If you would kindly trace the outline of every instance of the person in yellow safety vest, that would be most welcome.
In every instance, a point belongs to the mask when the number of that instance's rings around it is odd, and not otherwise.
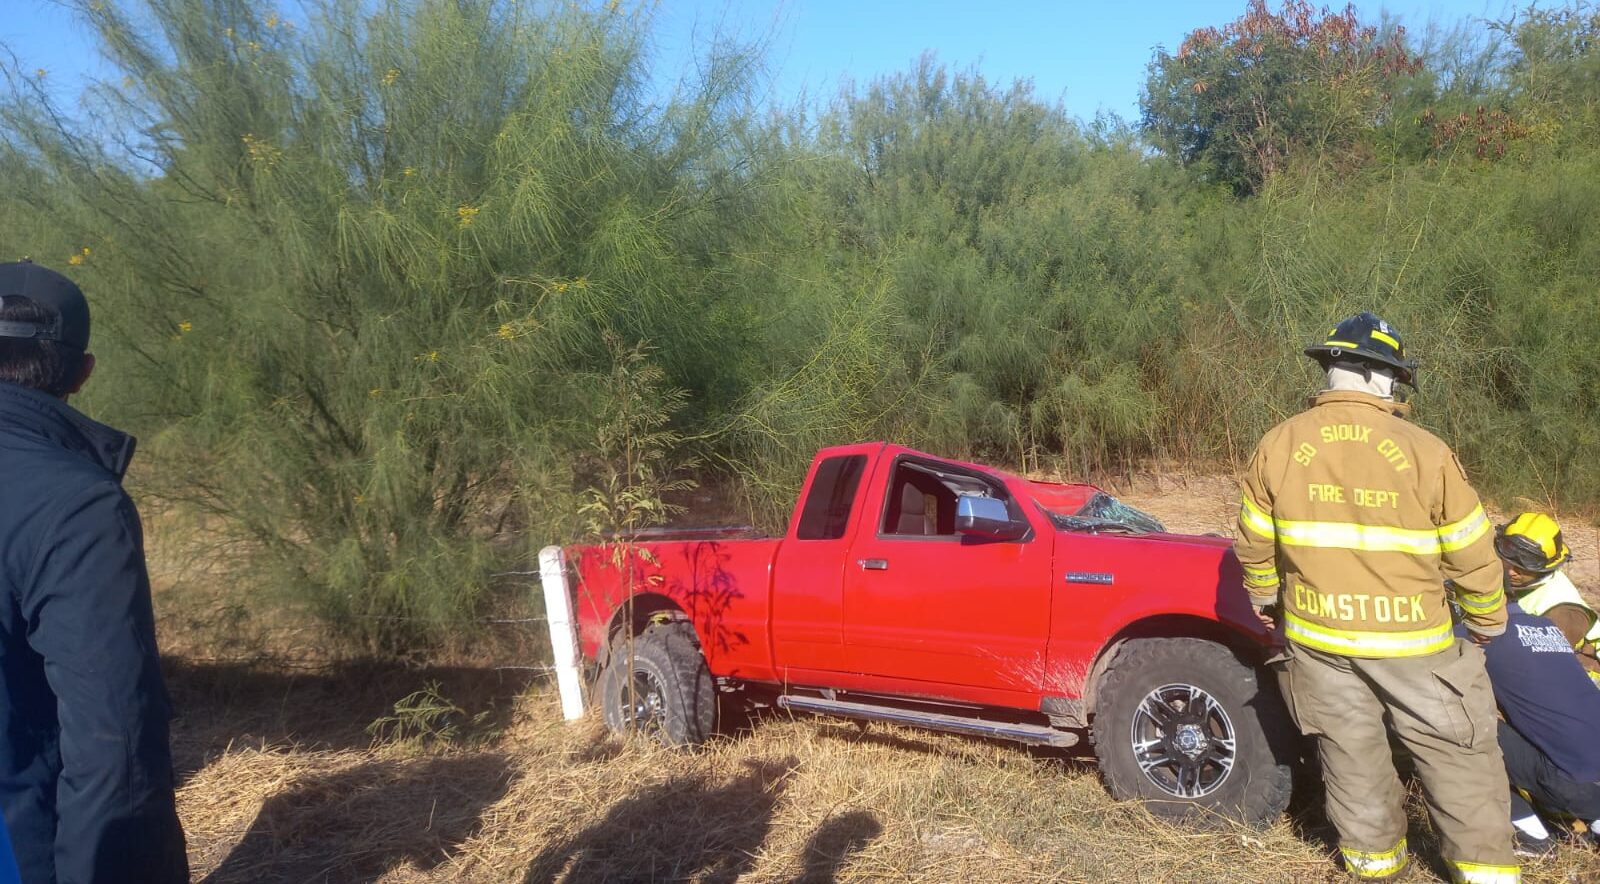
[[[1570,560],[1571,554],[1556,520],[1545,513],[1523,512],[1496,530],[1495,549],[1505,565],[1505,589],[1525,612],[1551,620],[1572,645],[1589,677],[1600,686],[1600,661],[1597,657],[1597,647],[1600,643],[1600,618],[1561,569]]]
[[[1406,357],[1399,331],[1367,311],[1344,321],[1306,351],[1326,372],[1327,389],[1313,397],[1310,408],[1272,428],[1261,440],[1244,474],[1235,548],[1252,602],[1268,627],[1280,625],[1287,640],[1284,657],[1274,663],[1291,714],[1302,732],[1316,737],[1325,778],[1327,815],[1338,832],[1344,867],[1359,879],[1391,879],[1408,865],[1404,790],[1390,755],[1389,730],[1411,752],[1453,879],[1488,884],[1521,880],[1513,851],[1508,782],[1496,736],[1495,703],[1478,644],[1504,632],[1507,620],[1501,568],[1493,547],[1490,522],[1455,456],[1443,441],[1403,419],[1410,407],[1394,397],[1396,382],[1413,386],[1416,363]],[[1453,581],[1472,641],[1456,640],[1442,577]]]

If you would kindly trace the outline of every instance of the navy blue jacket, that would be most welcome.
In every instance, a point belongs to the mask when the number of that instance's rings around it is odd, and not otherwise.
[[[0,884],[20,884],[20,880],[9,838],[4,826],[0,824]]]
[[[1508,724],[1573,780],[1586,783],[1600,781],[1600,691],[1591,681],[1560,629],[1547,619],[1525,613],[1514,603],[1509,603],[1507,630],[1485,646],[1485,663],[1495,697]]]
[[[120,482],[134,447],[133,438],[87,419],[55,397],[0,382],[0,803],[24,884],[85,884],[89,882],[187,882],[183,835],[174,808],[174,780],[168,735],[169,703],[159,667],[140,519]]]

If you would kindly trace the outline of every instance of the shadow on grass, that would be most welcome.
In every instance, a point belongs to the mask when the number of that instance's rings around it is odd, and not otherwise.
[[[882,833],[882,826],[873,815],[864,811],[856,811],[833,816],[823,822],[808,840],[803,851],[803,871],[793,884],[832,884],[841,868],[852,855],[864,849]]]
[[[487,712],[477,727],[486,734],[501,730],[509,724],[515,697],[546,678],[540,671],[468,667],[418,667],[392,662],[356,661],[300,670],[264,663],[208,663],[168,657],[162,664],[174,706],[173,745],[175,767],[180,781],[200,769],[232,745],[297,745],[312,749],[366,749],[373,741],[366,728],[379,718],[392,713],[395,702],[433,682],[439,684],[439,694],[462,708],[465,720]]]
[[[674,881],[692,879],[712,884],[734,882],[753,868],[757,852],[767,836],[776,807],[795,762],[795,758],[746,760],[746,770],[729,781],[717,782],[704,775],[681,777],[620,797],[601,821],[548,847],[535,858],[526,875],[526,884],[591,881]]]
[[[371,882],[407,862],[425,871],[435,868],[478,830],[483,809],[505,796],[511,769],[505,756],[477,755],[463,757],[374,762],[299,782],[268,800],[242,839],[202,884],[224,884],[268,881]]]

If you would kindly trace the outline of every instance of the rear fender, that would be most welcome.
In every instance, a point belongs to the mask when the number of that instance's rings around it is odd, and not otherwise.
[[[708,540],[577,547],[567,555],[577,566],[576,604],[582,649],[587,658],[598,660],[618,621],[619,612],[628,611],[620,619],[635,633],[648,624],[648,615],[667,609],[686,615],[693,624],[702,652],[714,674],[760,680],[771,676],[771,644],[766,639],[770,614],[772,561],[781,541],[769,540]]]
[[[622,641],[641,634],[649,625],[660,622],[690,621],[689,617],[673,599],[656,593],[639,593],[624,601],[613,613],[609,621],[604,640],[596,657],[596,663],[602,668],[609,662],[613,649]]]

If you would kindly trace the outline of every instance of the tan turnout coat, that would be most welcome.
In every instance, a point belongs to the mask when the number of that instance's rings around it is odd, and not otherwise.
[[[1263,607],[1282,601],[1285,635],[1296,643],[1332,653],[1356,657],[1405,657],[1435,653],[1451,646],[1453,638],[1444,581],[1452,580],[1469,629],[1483,636],[1499,635],[1505,630],[1506,617],[1501,565],[1494,551],[1491,526],[1456,457],[1442,440],[1403,419],[1409,407],[1362,392],[1330,391],[1315,396],[1311,408],[1279,424],[1262,438],[1245,474],[1236,545],[1253,603]]]

